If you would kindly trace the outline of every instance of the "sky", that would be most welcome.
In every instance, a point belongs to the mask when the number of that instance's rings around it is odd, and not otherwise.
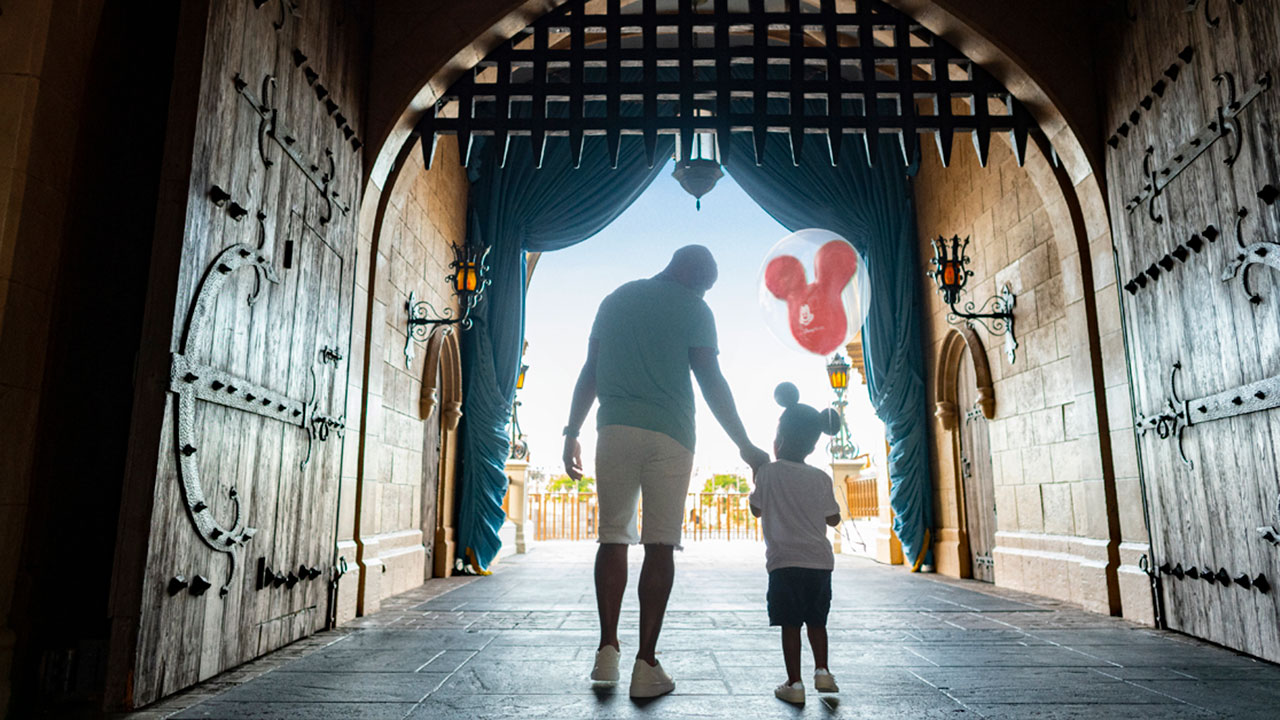
[[[518,393],[520,426],[529,445],[531,465],[553,476],[564,473],[560,458],[572,391],[586,354],[589,331],[600,302],[620,284],[659,273],[677,248],[692,243],[705,244],[717,258],[720,280],[704,297],[716,317],[721,364],[751,441],[770,453],[780,408],[771,397],[779,382],[791,381],[800,389],[801,401],[820,409],[835,401],[824,370],[828,359],[786,347],[768,328],[758,300],[757,280],[763,260],[772,246],[790,233],[758,207],[727,174],[702,200],[702,210],[671,176],[670,164],[630,208],[600,233],[573,247],[541,255],[531,280],[527,297],[525,362],[530,366],[523,389]],[[701,399],[695,381],[697,438],[694,479],[704,479],[715,473],[748,473],[737,451]],[[852,372],[846,416],[854,439],[865,450],[883,446],[883,425],[875,418],[867,392]],[[595,415],[593,408],[580,436],[587,475],[594,475]],[[824,440],[807,462],[820,467],[830,462]]]

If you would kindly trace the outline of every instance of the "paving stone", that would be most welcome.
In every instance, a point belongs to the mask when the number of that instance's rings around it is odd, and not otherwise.
[[[411,673],[423,668],[444,652],[427,647],[421,649],[383,650],[340,648],[321,650],[279,668],[278,672],[330,672],[345,673],[374,672],[387,673],[402,672]]]
[[[198,705],[172,717],[176,720],[195,718],[222,720],[328,720],[400,720],[415,708],[415,703],[361,702],[315,702],[309,703],[287,702],[255,703],[231,702],[216,702],[210,701]]]
[[[1042,704],[968,704],[970,710],[987,718],[1017,720],[1032,718],[1039,720],[1098,720],[1104,718],[1123,718],[1127,720],[1175,720],[1218,717],[1222,716],[1187,705],[1117,705],[1073,703]]]
[[[215,697],[217,702],[239,702],[250,704],[281,702],[334,703],[418,702],[441,685],[450,675],[442,673],[399,673],[282,672],[276,671],[229,690]]]
[[[360,631],[349,636],[342,644],[343,649],[366,649],[375,650],[422,649],[429,648],[435,650],[458,649],[481,650],[497,637],[496,633],[446,629],[434,630],[386,629],[380,628]]]
[[[830,663],[843,692],[827,697],[810,690],[808,703],[799,709],[774,699],[772,689],[785,678],[778,628],[769,628],[764,603],[765,576],[759,546],[694,545],[678,557],[676,582],[659,646],[659,658],[678,683],[674,694],[649,701],[631,701],[626,688],[637,639],[638,612],[635,588],[642,553],[632,550],[629,587],[621,617],[622,683],[591,683],[587,677],[599,638],[591,576],[594,545],[565,543],[536,546],[529,554],[504,560],[492,576],[450,585],[447,592],[415,590],[384,602],[385,610],[223,675],[164,703],[165,712],[184,718],[408,718],[442,720],[465,718],[576,720],[580,718],[828,718],[1120,718],[1276,717],[1280,702],[1280,668],[1189,638],[976,583],[935,578],[841,556],[833,581],[834,601],[828,624]],[[801,675],[811,685],[812,661],[806,640]]]

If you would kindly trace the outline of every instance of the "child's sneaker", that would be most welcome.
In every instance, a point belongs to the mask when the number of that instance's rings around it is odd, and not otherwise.
[[[651,666],[644,660],[637,658],[634,665],[630,686],[629,695],[634,698],[648,698],[657,697],[673,691],[675,687],[674,681],[663,669],[659,662]]]
[[[598,682],[615,682],[619,680],[619,663],[620,655],[619,650],[611,645],[605,645],[597,651],[593,668],[589,679]]]
[[[838,692],[838,687],[833,675],[826,668],[815,669],[814,680],[815,689],[821,692]]]
[[[802,683],[798,681],[794,683],[784,683],[778,686],[775,690],[775,696],[779,699],[792,704],[803,705],[805,701],[805,691]]]

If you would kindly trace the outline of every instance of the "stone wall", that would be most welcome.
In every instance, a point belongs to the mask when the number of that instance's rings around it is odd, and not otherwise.
[[[406,305],[410,291],[439,310],[458,308],[447,280],[453,245],[465,240],[466,176],[459,164],[455,141],[441,141],[431,170],[426,170],[417,143],[405,156],[384,197],[367,197],[362,211],[353,352],[367,352],[364,362],[353,362],[348,417],[363,417],[363,434],[349,433],[344,449],[343,492],[340,504],[338,551],[358,579],[349,578],[340,584],[338,621],[375,611],[383,598],[416,587],[433,574],[424,564],[434,538],[422,528],[423,492],[435,495],[436,462],[423,456],[427,421],[421,417],[420,401],[427,354],[424,344],[416,344],[413,365],[405,367]],[[439,479],[452,478],[457,438],[447,432]],[[438,406],[430,421],[440,422]]]
[[[915,185],[921,257],[931,258],[933,237],[969,236],[972,277],[962,300],[984,301],[1007,283],[1016,296],[1017,360],[1009,364],[1001,338],[978,329],[992,375],[996,407],[989,425],[997,516],[994,558],[996,584],[1066,600],[1100,612],[1112,612],[1118,596],[1126,616],[1150,618],[1150,596],[1136,563],[1147,542],[1132,441],[1127,388],[1109,237],[1105,232],[1093,242],[1083,263],[1069,209],[1053,182],[1054,170],[1037,147],[1029,147],[1026,167],[1018,167],[1008,142],[994,142],[988,167],[983,169],[966,143],[958,142],[950,168],[942,168],[936,153],[925,152]],[[934,424],[934,470],[939,522],[938,569],[949,574],[965,574],[968,564],[959,481],[955,432]],[[944,340],[953,329],[946,322],[947,309],[929,279],[923,299],[931,403],[942,399],[936,379]],[[1110,588],[1108,584],[1108,543],[1117,546],[1121,559]],[[1122,537],[1113,537],[1110,513],[1117,513]],[[1106,483],[1115,478],[1116,498],[1109,503]],[[1107,388],[1103,404],[1097,403],[1097,387]],[[1090,329],[1090,314],[1097,318],[1097,340]],[[1091,271],[1092,295],[1082,275]]]

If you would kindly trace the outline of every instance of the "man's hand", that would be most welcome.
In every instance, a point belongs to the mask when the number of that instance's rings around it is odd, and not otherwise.
[[[580,444],[576,438],[572,437],[565,437],[563,456],[563,460],[566,473],[570,478],[576,481],[583,477],[582,471],[581,450]]]
[[[740,456],[748,465],[754,473],[762,466],[770,461],[768,453],[753,445],[749,444],[741,448],[740,452]]]

